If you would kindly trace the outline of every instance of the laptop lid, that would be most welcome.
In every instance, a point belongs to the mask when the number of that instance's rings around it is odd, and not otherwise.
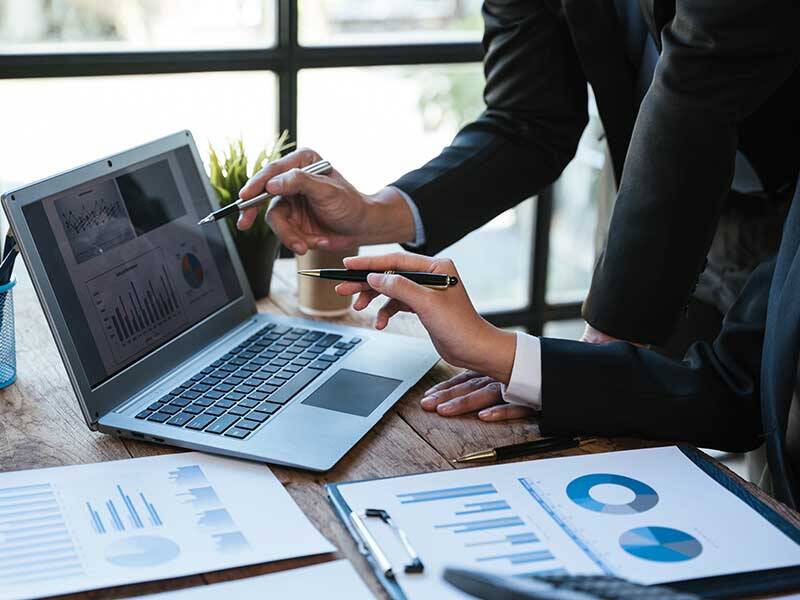
[[[208,181],[191,133],[184,131],[4,194],[2,201],[72,383],[90,426],[106,413],[139,392],[256,312],[255,304],[226,223],[198,226],[197,221],[217,206],[216,196]]]

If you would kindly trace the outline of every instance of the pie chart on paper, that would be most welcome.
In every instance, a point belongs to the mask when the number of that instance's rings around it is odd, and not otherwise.
[[[132,568],[153,567],[166,563],[176,558],[181,553],[178,545],[170,539],[158,536],[137,536],[119,539],[110,545],[106,551],[106,560],[115,566]]]
[[[698,540],[689,534],[680,530],[663,527],[640,527],[624,532],[619,541],[621,546],[628,554],[643,559],[656,562],[680,562],[694,559],[702,553],[702,545]]]
[[[594,473],[579,477],[570,482],[566,489],[567,496],[576,504],[590,511],[607,514],[630,515],[644,512],[656,506],[659,500],[657,492],[650,486],[643,482],[633,478],[617,474],[605,473]],[[631,498],[620,501],[605,501],[596,497],[592,492],[602,488],[627,494]]]

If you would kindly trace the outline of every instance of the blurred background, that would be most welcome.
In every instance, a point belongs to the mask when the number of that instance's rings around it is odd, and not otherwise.
[[[479,0],[0,0],[0,190],[5,190],[181,129],[191,129],[204,157],[209,143],[219,145],[241,135],[251,153],[270,143],[278,131],[288,129],[300,146],[314,147],[363,191],[372,192],[439,153],[461,126],[482,112],[481,20]],[[610,188],[602,128],[591,100],[591,118],[577,155],[556,184],[539,198],[529,199],[443,252],[455,259],[478,308],[498,325],[561,337],[578,337],[582,329],[578,310],[588,288],[595,258],[596,230],[606,217],[598,214],[598,201]],[[486,181],[486,202],[492,202],[492,182]],[[387,248],[367,248],[362,252],[380,252]]]

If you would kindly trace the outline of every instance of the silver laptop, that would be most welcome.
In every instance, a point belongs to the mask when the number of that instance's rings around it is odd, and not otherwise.
[[[2,201],[89,428],[115,435],[319,471],[330,469],[439,358],[428,341],[320,322],[258,313],[226,223],[199,227],[196,222],[218,206],[190,132],[184,131],[2,195]]]

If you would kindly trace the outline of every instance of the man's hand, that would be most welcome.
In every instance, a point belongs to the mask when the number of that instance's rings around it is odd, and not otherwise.
[[[365,244],[413,241],[415,235],[413,217],[407,204],[396,190],[387,188],[372,196],[361,193],[335,170],[326,175],[312,175],[299,170],[322,159],[319,154],[309,149],[300,149],[266,166],[249,181],[240,192],[240,198],[247,200],[265,191],[282,196],[269,207],[266,217],[270,225],[284,244],[298,254],[303,254],[310,248],[339,251]],[[258,214],[257,208],[242,212],[236,226],[241,230],[249,229]]]
[[[467,370],[448,380],[434,386],[425,392],[420,404],[426,411],[434,411],[443,416],[456,416],[477,411],[479,419],[486,421],[500,421],[528,417],[535,414],[532,408],[504,403],[500,382],[475,371]]]
[[[428,332],[439,354],[451,364],[479,371],[501,382],[508,383],[513,365],[517,336],[493,326],[479,315],[472,304],[462,282],[443,290],[429,289],[399,275],[375,273],[369,275],[367,283],[347,282],[338,285],[335,290],[341,295],[360,294],[354,305],[355,310],[362,310],[380,295],[388,296],[388,300],[379,311],[375,325],[377,329],[384,329],[392,316],[401,311],[416,313]],[[345,268],[381,271],[420,271],[458,276],[455,266],[449,259],[431,258],[408,253],[396,253],[383,256],[365,256],[351,257],[344,260]]]

